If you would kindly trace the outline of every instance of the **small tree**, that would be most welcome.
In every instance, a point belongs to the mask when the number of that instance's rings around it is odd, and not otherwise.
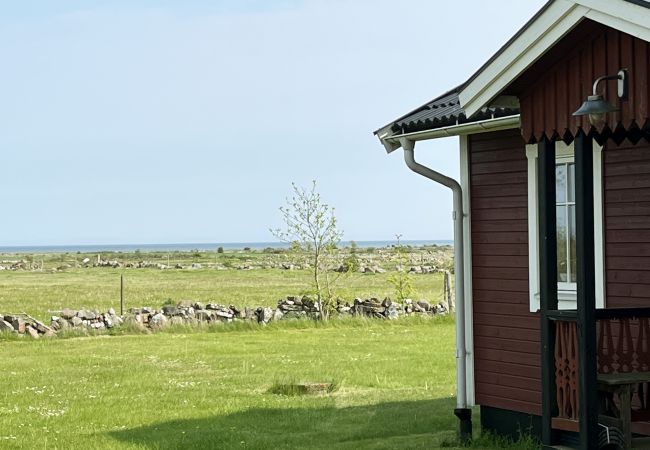
[[[417,293],[413,287],[410,274],[406,271],[405,266],[407,259],[407,253],[405,247],[400,243],[401,235],[397,233],[396,238],[397,243],[394,248],[397,256],[397,262],[396,273],[390,276],[388,280],[394,287],[396,296],[398,301],[403,302],[405,299],[410,298]]]
[[[285,229],[271,229],[272,234],[279,239],[307,253],[311,259],[312,281],[312,287],[321,308],[321,316],[326,320],[334,298],[332,290],[332,284],[328,274],[329,262],[341,239],[343,233],[337,229],[337,222],[334,212],[334,208],[323,202],[316,188],[316,181],[314,180],[310,189],[305,189],[292,182],[293,194],[290,200],[288,197],[286,206],[280,208],[285,225]]]

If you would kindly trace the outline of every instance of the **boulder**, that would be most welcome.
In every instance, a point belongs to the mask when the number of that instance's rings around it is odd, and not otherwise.
[[[387,307],[385,315],[390,320],[394,320],[399,318],[399,315],[398,310],[395,304],[392,304]]]
[[[60,312],[60,316],[64,319],[69,320],[76,316],[77,315],[77,311],[72,310],[68,308],[65,308],[64,310]]]
[[[86,310],[79,310],[76,315],[81,319],[84,320],[92,320],[96,318],[96,314],[92,311]]]
[[[38,331],[34,328],[29,325],[27,325],[25,329],[26,329],[26,333],[31,336],[31,337],[36,339],[40,337]]]
[[[14,329],[15,330],[20,334],[24,334],[26,331],[26,324],[25,320],[19,317],[13,317],[11,321],[9,321]]]
[[[421,300],[417,302],[418,305],[427,312],[431,310],[431,305],[428,301],[424,300]]]
[[[203,309],[199,309],[195,311],[195,317],[200,321],[208,321],[212,320],[214,316],[212,311],[210,311]]]
[[[0,320],[0,332],[12,332],[16,331],[12,325],[12,324],[4,320]]]
[[[262,308],[261,307],[257,309],[257,314],[258,322],[264,324],[268,323],[272,320],[274,312],[273,308],[268,307]]]
[[[220,310],[218,310],[214,313],[217,317],[225,319],[231,319],[235,316],[229,311],[224,309]]]
[[[168,320],[166,316],[161,313],[157,313],[157,314],[152,315],[149,320],[149,323],[151,327],[158,327],[158,328],[162,327],[166,325]]]

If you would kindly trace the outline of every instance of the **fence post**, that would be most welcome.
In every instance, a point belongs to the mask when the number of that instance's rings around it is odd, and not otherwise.
[[[120,276],[120,316],[124,316],[124,278],[122,273]]]

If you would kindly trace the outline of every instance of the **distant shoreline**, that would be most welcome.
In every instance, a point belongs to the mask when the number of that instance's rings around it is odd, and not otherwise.
[[[0,254],[32,254],[55,253],[94,253],[103,252],[126,253],[138,251],[143,252],[180,252],[197,250],[202,251],[216,251],[220,246],[225,250],[241,250],[245,249],[260,250],[267,248],[289,248],[289,244],[281,242],[240,242],[238,243],[183,243],[161,244],[97,244],[75,245],[51,245],[29,246],[0,246]],[[396,244],[395,240],[383,240],[381,241],[343,241],[340,246],[348,247],[354,242],[359,248],[380,247],[386,247]],[[414,246],[437,245],[453,245],[453,240],[403,240],[400,244]]]

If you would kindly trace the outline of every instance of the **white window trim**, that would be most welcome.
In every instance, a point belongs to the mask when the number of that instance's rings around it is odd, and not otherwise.
[[[537,173],[538,149],[537,143],[526,145],[527,167],[528,193],[528,233],[529,255],[529,302],[531,313],[540,310],[539,240]],[[602,147],[593,141],[594,212],[594,239],[596,308],[605,308],[604,240],[603,221],[602,151]],[[561,283],[558,289],[558,309],[576,309],[576,290],[561,289],[566,283]],[[573,144],[568,146],[559,140],[556,144],[556,155],[565,155],[572,151]]]

